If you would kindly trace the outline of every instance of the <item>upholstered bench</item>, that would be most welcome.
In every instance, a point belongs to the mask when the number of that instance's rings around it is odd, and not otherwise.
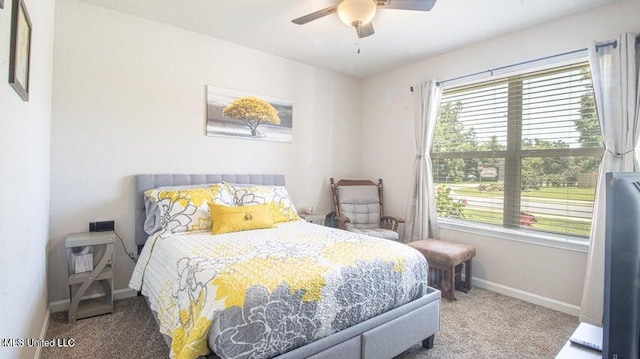
[[[428,261],[430,285],[440,289],[444,298],[455,301],[456,277],[458,277],[459,283],[458,289],[465,291],[471,288],[471,259],[475,256],[476,252],[475,248],[469,245],[436,239],[427,239],[408,243],[408,245],[422,253]],[[465,280],[461,281],[460,274],[463,263],[465,268]]]

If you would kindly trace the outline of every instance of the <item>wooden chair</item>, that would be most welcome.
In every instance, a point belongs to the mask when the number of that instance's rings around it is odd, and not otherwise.
[[[382,179],[379,179],[377,184],[369,180],[340,180],[336,183],[332,177],[330,183],[335,212],[339,228],[350,231],[387,239],[398,240],[398,225],[405,222],[402,218],[388,216],[384,216],[383,203],[383,184]]]

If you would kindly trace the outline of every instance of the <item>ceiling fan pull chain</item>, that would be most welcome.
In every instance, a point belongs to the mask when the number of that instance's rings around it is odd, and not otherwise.
[[[360,26],[359,24],[355,26],[356,33],[355,31],[356,37],[356,44],[357,54],[360,54],[360,42],[359,44],[360,39],[360,35],[361,25]]]

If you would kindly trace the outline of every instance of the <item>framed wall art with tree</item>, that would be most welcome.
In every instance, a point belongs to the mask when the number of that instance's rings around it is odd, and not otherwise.
[[[245,139],[284,142],[292,142],[292,105],[289,101],[269,97],[254,95],[232,90],[207,85],[207,113],[206,132],[207,136],[215,136],[241,138]]]

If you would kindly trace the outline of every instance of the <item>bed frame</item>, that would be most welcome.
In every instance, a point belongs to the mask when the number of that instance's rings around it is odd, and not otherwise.
[[[422,341],[422,346],[428,349],[433,347],[435,333],[440,329],[440,291],[429,287],[427,294],[423,297],[363,322],[276,357],[282,359],[314,358],[389,359],[401,353],[410,347]],[[136,175],[135,208],[135,240],[140,250],[148,238],[143,226],[145,218],[145,209],[143,195],[144,191],[157,187],[216,183],[222,182],[263,185],[285,185],[285,175],[224,175],[144,174]],[[218,358],[214,353],[207,358]],[[171,339],[165,335],[168,345]]]

